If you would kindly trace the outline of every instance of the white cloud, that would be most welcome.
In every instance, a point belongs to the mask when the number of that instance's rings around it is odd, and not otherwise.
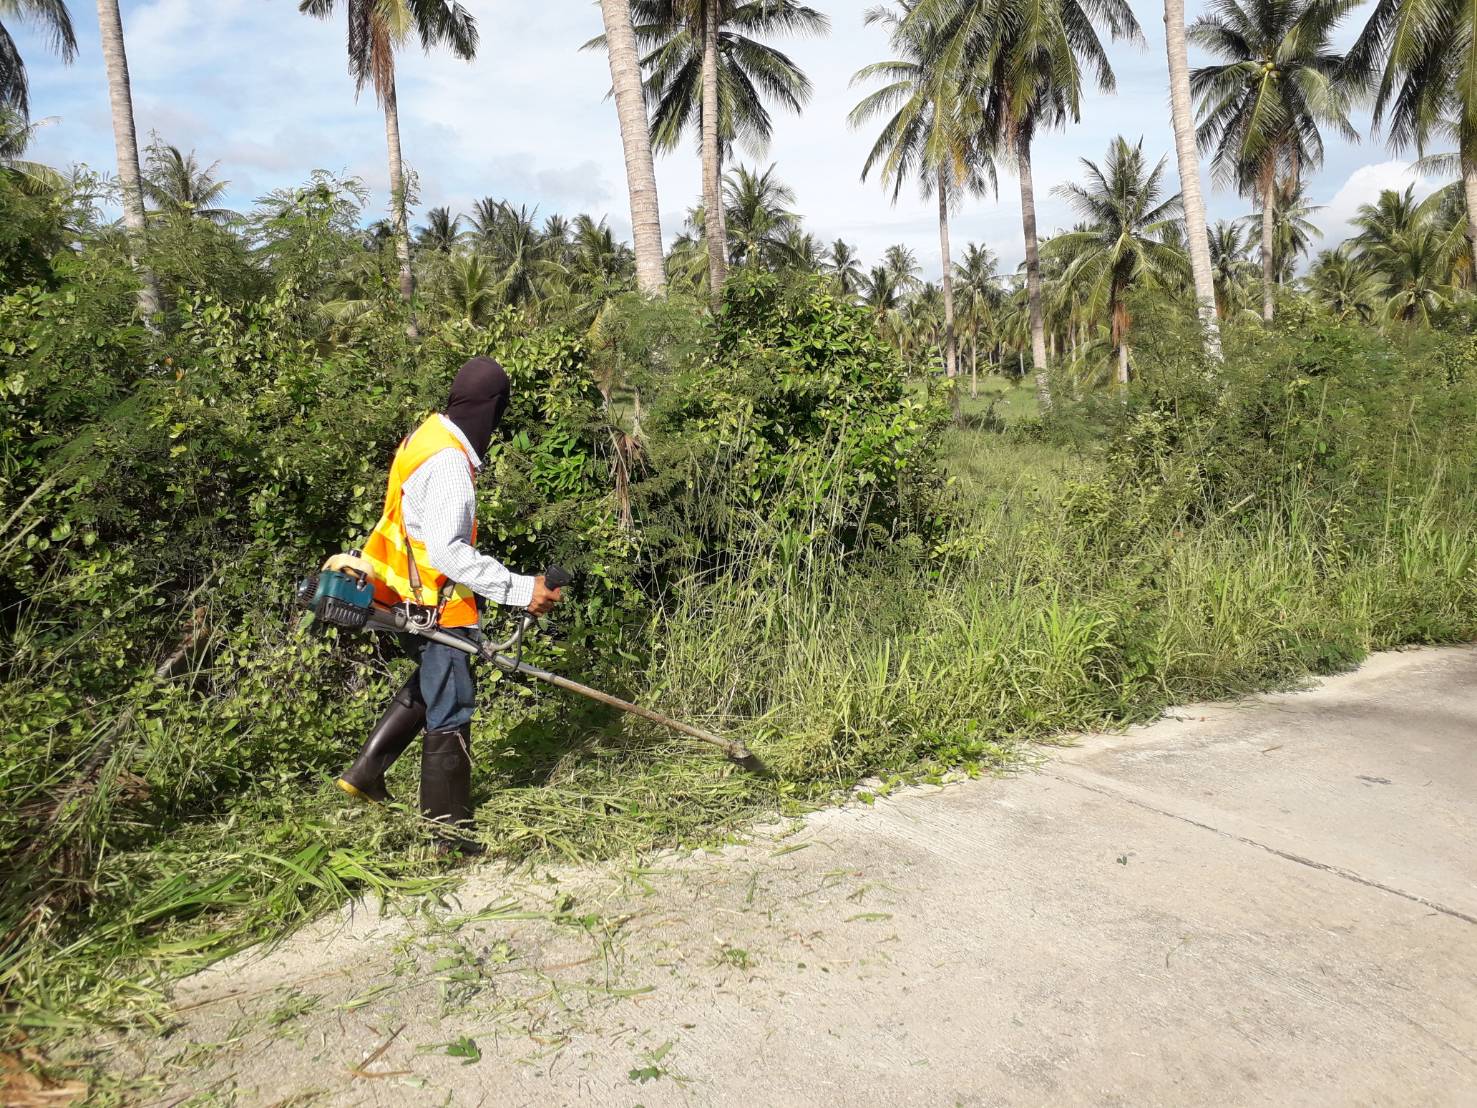
[[[1362,204],[1373,204],[1383,190],[1403,191],[1414,185],[1416,200],[1424,199],[1440,185],[1419,174],[1408,161],[1393,160],[1361,167],[1352,172],[1317,216],[1317,221],[1325,230],[1324,245],[1331,248],[1354,233],[1351,223]]]

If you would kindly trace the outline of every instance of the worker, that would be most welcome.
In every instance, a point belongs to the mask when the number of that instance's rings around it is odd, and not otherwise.
[[[362,551],[374,571],[376,600],[391,606],[407,605],[409,615],[471,642],[478,642],[482,600],[543,615],[560,600],[560,590],[548,588],[543,577],[516,575],[495,559],[477,551],[474,482],[510,399],[510,381],[502,366],[489,357],[475,357],[462,366],[455,377],[445,413],[433,414],[401,442],[391,464],[383,514]],[[420,792],[420,814],[446,827],[437,834],[437,850],[472,855],[483,850],[468,834],[472,829],[470,727],[475,707],[475,683],[468,654],[423,638],[406,636],[419,665],[393,698],[355,761],[338,779],[338,786],[352,796],[378,802],[390,801],[384,774],[424,728]]]

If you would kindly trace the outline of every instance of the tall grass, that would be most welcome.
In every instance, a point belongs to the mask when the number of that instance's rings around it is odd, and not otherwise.
[[[955,443],[962,521],[940,550],[881,556],[851,567],[822,559],[782,567],[756,549],[742,578],[688,582],[658,635],[657,680],[667,710],[743,734],[786,778],[842,781],[859,774],[958,761],[977,764],[1008,757],[1022,740],[1150,718],[1169,703],[1234,695],[1349,666],[1374,650],[1407,643],[1464,640],[1477,635],[1477,518],[1468,484],[1444,477],[1415,500],[1386,496],[1375,533],[1358,540],[1331,534],[1327,512],[1295,485],[1245,513],[1196,522],[1173,518],[1139,532],[1127,545],[1099,542],[1090,531],[1070,526],[1053,497],[1087,463],[1046,447],[962,435]]]

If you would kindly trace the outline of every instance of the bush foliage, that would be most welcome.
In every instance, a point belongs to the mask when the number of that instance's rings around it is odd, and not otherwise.
[[[10,862],[1,921],[0,986],[9,994],[39,987],[25,957],[72,933],[72,910],[124,913],[185,871],[208,877],[223,863],[170,860],[191,841],[179,829],[245,818],[284,848],[352,836],[311,816],[313,802],[371,724],[401,663],[370,637],[303,636],[290,603],[296,583],[328,554],[360,542],[378,515],[389,460],[401,436],[442,403],[455,368],[474,354],[495,355],[510,371],[515,399],[478,491],[482,545],[524,573],[556,560],[576,571],[579,583],[538,653],[595,682],[639,690],[651,612],[681,574],[723,572],[753,540],[756,518],[790,549],[852,550],[921,525],[918,505],[936,470],[937,406],[907,398],[901,364],[856,308],[838,301],[820,280],[740,282],[723,314],[705,322],[691,305],[613,300],[593,329],[534,323],[510,307],[482,322],[427,320],[413,343],[392,300],[344,321],[303,297],[303,285],[343,259],[345,209],[322,181],[264,220],[255,256],[239,247],[225,287],[204,289],[184,247],[158,235],[153,249],[171,253],[162,323],[151,328],[134,320],[132,272],[111,253],[58,261],[54,281],[21,285],[0,298],[0,509],[9,519],[0,589],[0,714],[6,719],[0,785],[11,802],[0,819],[0,850]],[[519,757],[479,763],[479,792],[547,780],[550,767],[611,721],[561,699],[486,680],[483,713],[492,728],[516,729]],[[179,239],[214,249],[233,236],[208,226],[172,228]]]
[[[373,637],[302,632],[291,599],[297,579],[364,536],[378,515],[387,465],[400,436],[441,403],[455,367],[474,354],[493,354],[510,370],[516,399],[479,489],[482,545],[524,572],[554,559],[578,571],[576,588],[531,652],[554,667],[747,740],[780,772],[775,782],[726,773],[707,754],[591,707],[488,675],[483,685],[475,790],[483,832],[501,854],[588,856],[703,837],[763,811],[821,800],[865,777],[997,766],[1024,740],[1147,717],[1171,701],[1230,694],[1349,664],[1374,648],[1473,636],[1477,346],[1465,335],[1366,329],[1290,308],[1276,328],[1228,327],[1224,363],[1206,362],[1178,304],[1143,307],[1137,384],[1124,394],[1062,394],[1041,422],[951,429],[938,384],[913,382],[871,318],[820,278],[737,270],[716,316],[680,299],[652,303],[616,288],[561,317],[500,306],[465,315],[423,308],[412,341],[380,247],[363,243],[355,188],[321,174],[305,188],[275,196],[238,229],[176,219],[150,236],[146,256],[163,282],[164,310],[146,325],[134,316],[135,277],[116,236],[73,211],[69,232],[21,256],[0,236],[0,680],[1,990],[8,1018],[34,1030],[149,1017],[158,1002],[146,981],[186,970],[362,888],[416,892],[436,878],[410,813],[345,807],[331,786],[407,664]],[[60,226],[0,180],[4,208]],[[415,767],[401,766],[391,789],[413,797]]]

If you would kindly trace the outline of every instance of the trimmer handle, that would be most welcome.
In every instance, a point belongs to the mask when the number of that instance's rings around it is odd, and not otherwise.
[[[556,564],[550,563],[542,575],[546,587],[557,590],[570,585],[573,581],[573,575]],[[531,613],[525,611],[521,617],[519,629],[514,638],[504,645],[516,647],[520,645],[522,635],[538,623],[538,618]]]
[[[516,668],[521,656],[524,635],[538,624],[538,617],[525,610],[520,615],[517,628],[512,637],[501,643],[482,642],[480,653],[484,660],[492,661],[506,669]],[[550,563],[542,575],[546,587],[557,590],[567,586],[573,582],[573,575],[555,564]],[[499,661],[500,655],[509,650],[514,652],[512,659]]]
[[[551,589],[560,589],[571,584],[574,579],[572,574],[552,562],[545,570],[543,574],[545,585]]]

